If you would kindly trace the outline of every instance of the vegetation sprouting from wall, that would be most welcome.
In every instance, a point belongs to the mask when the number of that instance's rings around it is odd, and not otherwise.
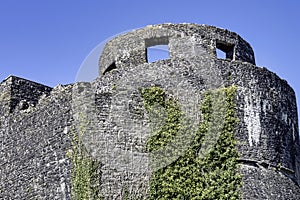
[[[235,105],[234,101],[236,90],[236,86],[232,86],[208,92],[207,92],[200,106],[202,117],[197,133],[191,144],[184,154],[169,165],[156,171],[154,171],[150,181],[150,199],[209,199],[213,200],[220,199],[240,199],[240,187],[242,183],[241,175],[237,171],[237,161],[239,155],[236,149],[236,141],[234,137],[234,128],[237,121],[235,114]],[[180,118],[184,116],[176,99],[168,98],[164,90],[159,87],[155,86],[141,90],[142,96],[147,113],[152,111],[158,105],[164,107],[166,112],[166,123],[148,139],[147,148],[149,152],[157,149],[167,144],[175,136],[177,131],[180,127]],[[212,125],[214,130],[220,130],[218,139],[211,149],[203,156],[200,151],[207,145],[204,139],[210,129]],[[213,115],[224,118],[223,123],[217,124],[213,121]]]
[[[98,200],[102,199],[100,190],[101,178],[101,169],[100,171],[101,164],[100,162],[92,158],[84,146],[82,140],[82,138],[86,130],[87,121],[83,119],[84,123],[81,124],[79,128],[79,133],[73,132],[72,148],[67,154],[71,161],[71,189],[72,199],[79,200]]]

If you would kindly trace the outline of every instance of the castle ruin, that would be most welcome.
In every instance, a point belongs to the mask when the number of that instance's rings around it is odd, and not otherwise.
[[[250,45],[236,33],[212,26],[192,24],[161,24],[138,29],[116,37],[107,43],[99,59],[99,76],[93,82],[82,82],[66,85],[59,85],[53,88],[14,76],[9,77],[0,83],[0,199],[164,199],[160,195],[165,193],[175,199],[203,199],[206,191],[216,191],[214,198],[221,199],[220,194],[224,191],[222,199],[300,199],[300,146],[296,100],[294,91],[287,82],[265,68],[256,67],[254,53]],[[206,100],[207,93],[234,86],[234,105],[227,102],[226,92],[216,95],[224,105],[234,106],[233,112],[223,111],[216,104],[212,94],[207,112],[210,117],[203,131],[199,130],[205,122],[205,112],[199,108]],[[153,62],[149,62],[147,49],[157,45],[163,45],[168,48],[169,58]],[[149,138],[164,139],[163,133],[173,133],[170,137],[151,150],[147,146]],[[184,165],[187,171],[179,171],[188,151],[194,152],[191,163],[199,168],[188,169],[189,165]],[[221,165],[202,166],[198,163],[218,163],[222,157],[224,163],[234,163],[229,167]],[[202,182],[197,173],[205,175],[206,170],[212,181]],[[218,132],[224,132],[224,127],[228,128],[227,133],[232,133],[235,139],[229,139]],[[223,170],[228,170],[233,166],[237,168],[227,178]],[[217,58],[217,49],[225,53],[225,58]],[[187,183],[179,177],[191,177],[191,183]],[[194,195],[185,191],[198,191],[194,186],[199,187],[199,194]],[[221,155],[213,154],[213,150],[219,146]],[[166,184],[158,185],[169,174]],[[217,184],[228,181],[228,188]],[[228,139],[229,143],[222,143],[222,138]],[[182,184],[182,189],[172,183]],[[174,127],[179,134],[171,132]],[[217,168],[220,175],[214,175]],[[176,120],[172,120],[169,116],[175,116]],[[234,118],[232,123],[227,121]],[[216,123],[211,119],[218,119]],[[191,149],[194,144],[197,148]]]

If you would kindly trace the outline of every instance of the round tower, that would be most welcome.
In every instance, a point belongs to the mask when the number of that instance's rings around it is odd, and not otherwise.
[[[188,59],[203,54],[208,54],[214,57],[216,56],[216,48],[226,53],[226,59],[237,61],[244,61],[255,65],[254,53],[250,45],[237,34],[224,29],[217,28],[212,26],[191,24],[161,24],[163,25],[148,26],[145,28],[136,30],[117,37],[107,43],[101,55],[99,63],[99,71],[101,75],[113,68],[117,68],[123,66],[144,64],[147,60],[147,48],[157,45],[168,45],[170,55],[170,59],[179,58],[184,58]]]
[[[92,83],[96,89],[96,106],[98,110],[98,134],[95,139],[101,142],[96,145],[92,142],[86,142],[89,149],[103,161],[102,174],[102,192],[104,197],[108,199],[134,196],[142,199],[151,196],[152,189],[149,190],[155,171],[166,169],[174,164],[189,148],[196,136],[192,134],[193,130],[181,140],[174,140],[187,142],[177,146],[184,147],[181,152],[165,164],[155,168],[150,168],[149,153],[146,147],[153,133],[153,118],[168,122],[167,111],[158,109],[162,116],[151,118],[143,92],[145,88],[158,88],[167,100],[174,99],[184,115],[192,121],[192,127],[197,128],[205,118],[199,107],[205,100],[207,92],[215,91],[221,88],[235,87],[234,104],[234,115],[237,120],[235,124],[233,133],[236,140],[235,147],[238,153],[236,173],[242,176],[242,185],[240,190],[242,199],[300,199],[300,155],[297,110],[295,93],[288,83],[269,70],[255,65],[254,53],[250,45],[236,33],[223,29],[205,25],[189,24],[161,24],[143,28],[118,36],[107,43],[101,55],[99,62],[99,78]],[[169,58],[148,63],[147,49],[157,45],[164,45],[168,48]],[[210,136],[214,146],[219,142],[220,135]],[[225,57],[221,58],[217,57],[217,51],[224,51]],[[165,126],[154,124],[159,130]],[[220,111],[211,111],[216,114]]]

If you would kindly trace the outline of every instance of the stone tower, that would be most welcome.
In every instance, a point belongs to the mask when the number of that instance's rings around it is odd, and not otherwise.
[[[81,82],[52,88],[20,78],[12,76],[3,81],[0,86],[0,198],[5,199],[98,199],[162,199],[159,194],[164,192],[172,199],[205,199],[205,191],[211,191],[208,198],[229,199],[234,195],[243,199],[300,199],[300,151],[296,100],[294,91],[287,82],[265,68],[255,66],[254,52],[249,44],[235,33],[211,26],[191,24],[161,24],[140,29],[118,36],[107,43],[99,59],[99,77],[92,82]],[[166,59],[148,62],[150,48],[157,45],[164,45],[170,55]],[[217,91],[234,86],[233,102],[227,103],[227,92],[212,95]],[[207,93],[211,93],[208,115],[200,108],[207,100]],[[216,104],[220,102],[233,108],[229,111]],[[149,151],[149,141],[160,146]],[[220,59],[217,55],[217,50],[224,52],[225,57]],[[234,119],[233,128],[227,124],[229,119]],[[225,137],[223,133],[232,133],[234,139],[228,140],[230,134]],[[205,122],[207,115],[211,116],[206,126],[202,126]],[[221,163],[231,163],[234,168],[227,167]],[[186,162],[189,152],[194,152],[188,162]],[[165,133],[173,135],[166,140]],[[214,154],[214,149],[218,149],[219,154]],[[210,178],[201,179],[201,174]],[[225,191],[221,198],[218,192]],[[161,181],[167,184],[156,185]],[[181,189],[176,183],[183,184]],[[170,181],[164,182],[164,178]]]

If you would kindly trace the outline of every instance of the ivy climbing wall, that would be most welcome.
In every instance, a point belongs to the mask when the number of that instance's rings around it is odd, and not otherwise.
[[[154,172],[150,179],[150,199],[241,199],[240,187],[242,182],[241,176],[238,171],[238,163],[239,155],[236,148],[236,140],[234,136],[234,130],[237,119],[235,115],[235,104],[234,102],[236,89],[233,85],[226,88],[207,92],[199,108],[202,114],[202,119],[199,123],[199,127],[191,143],[182,156],[178,157],[174,162],[169,165]],[[147,150],[151,152],[154,149],[168,144],[174,135],[179,133],[181,113],[180,108],[172,99],[165,99],[166,94],[158,87],[143,89],[142,95],[148,112],[158,104],[165,108],[167,116],[166,123],[161,129],[148,138],[147,145]],[[216,122],[212,120],[212,101],[216,101],[217,106],[214,108],[218,110],[217,115],[225,117],[224,123],[217,119],[219,123],[215,124],[221,132],[213,148],[209,149],[209,151],[206,155],[202,155],[200,150],[205,144],[204,138],[211,124]]]
[[[300,199],[300,150],[297,109],[294,91],[287,82],[265,68],[255,66],[254,53],[250,45],[238,35],[227,30],[205,25],[189,24],[161,24],[143,28],[118,36],[107,43],[99,59],[99,77],[90,83],[82,82],[52,88],[20,78],[12,76],[0,83],[0,199],[178,199]],[[148,49],[157,45],[167,45],[169,58],[148,63]],[[217,58],[216,49],[225,52],[225,58]]]

